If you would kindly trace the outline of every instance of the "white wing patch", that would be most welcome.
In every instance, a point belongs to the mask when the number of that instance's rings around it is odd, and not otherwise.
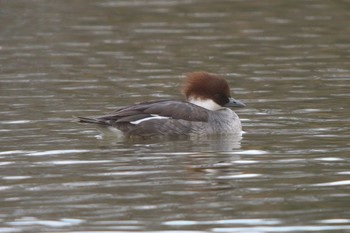
[[[157,119],[170,119],[170,117],[166,117],[154,114],[151,114],[151,117],[143,118],[139,120],[129,122],[132,124],[135,124],[136,125],[141,123],[145,121]]]

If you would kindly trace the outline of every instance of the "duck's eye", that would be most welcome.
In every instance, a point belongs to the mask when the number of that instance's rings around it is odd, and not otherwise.
[[[227,104],[229,102],[229,98],[224,94],[222,93],[219,93],[215,94],[215,96],[216,102],[220,104],[221,105]]]

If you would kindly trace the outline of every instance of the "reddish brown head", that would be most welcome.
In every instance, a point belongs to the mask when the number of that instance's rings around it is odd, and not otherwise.
[[[211,99],[220,106],[224,106],[230,102],[230,90],[227,81],[223,78],[216,75],[205,72],[194,72],[187,74],[187,80],[186,78],[184,89],[183,87],[183,92],[187,99],[193,98],[198,99]]]

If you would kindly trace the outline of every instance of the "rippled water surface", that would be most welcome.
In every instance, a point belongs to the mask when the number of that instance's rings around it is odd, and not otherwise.
[[[252,233],[275,232],[350,232],[350,138],[349,134],[350,62],[350,3],[346,1],[297,1],[153,0],[81,0],[67,1],[22,0],[16,1],[5,0],[0,3],[0,199],[0,232],[118,232],[122,231],[211,232],[237,232]],[[245,133],[240,141],[230,137],[162,140],[127,140],[102,133],[95,126],[75,123],[73,115],[85,116],[106,113],[116,108],[145,100],[182,97],[179,91],[184,73],[203,70],[224,75],[231,85],[234,97],[246,103],[248,107],[235,110],[241,118]]]

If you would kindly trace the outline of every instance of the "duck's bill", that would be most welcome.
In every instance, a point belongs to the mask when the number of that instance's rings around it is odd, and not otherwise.
[[[228,107],[245,107],[246,105],[242,102],[231,97],[230,96],[229,101],[226,105],[223,106]]]

